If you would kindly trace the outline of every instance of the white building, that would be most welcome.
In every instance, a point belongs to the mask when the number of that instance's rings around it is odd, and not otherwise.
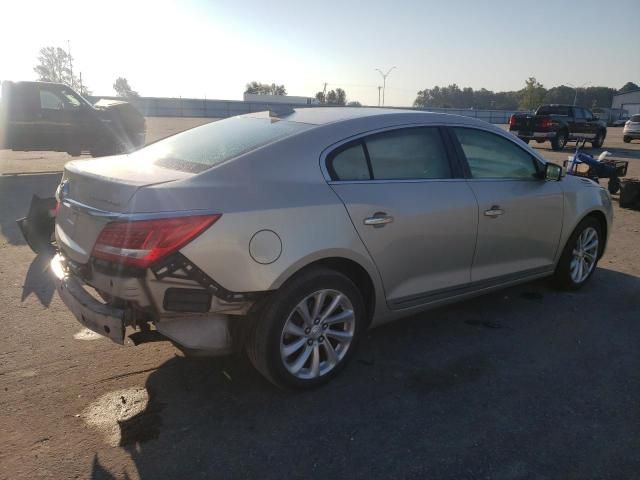
[[[319,104],[318,99],[311,97],[294,96],[280,95],[270,95],[254,94],[244,93],[244,101],[264,103],[270,103],[272,104],[277,103],[293,105],[314,105]]]
[[[615,95],[614,95],[612,103],[612,108],[620,108],[624,110],[628,111],[629,116],[640,113],[640,89],[632,91]]]

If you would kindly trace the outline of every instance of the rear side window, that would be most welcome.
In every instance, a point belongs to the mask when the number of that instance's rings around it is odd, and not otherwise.
[[[329,159],[330,171],[331,177],[335,180],[351,181],[358,180],[367,180],[371,179],[366,156],[362,143],[359,142],[333,153]]]
[[[633,122],[640,122],[640,115],[632,115],[630,119]]]
[[[537,163],[531,155],[513,142],[496,134],[480,130],[465,128],[453,128],[458,139],[468,163],[473,178],[518,179],[532,179],[537,173]]]
[[[40,105],[41,109],[48,110],[61,110],[63,107],[63,103],[61,99],[55,94],[47,90],[40,90],[39,94],[40,98]]]
[[[537,115],[550,115],[567,116],[571,116],[571,107],[567,106],[553,105],[545,105],[547,106],[542,106],[536,111]]]
[[[451,171],[447,155],[438,128],[411,128],[382,133],[365,139],[365,143],[369,156],[373,173],[374,179],[390,180],[397,179],[442,179],[451,177]]]
[[[155,143],[136,152],[131,155],[132,160],[152,160],[155,164],[168,168],[194,173],[199,173],[225,161],[280,139],[311,128],[311,125],[268,118],[235,117],[213,122],[202,126],[191,129]]]
[[[451,170],[448,158],[439,130],[432,127],[418,127],[396,130],[375,134],[360,140],[356,143],[331,154],[328,159],[328,169],[333,180],[377,180],[438,179],[451,178]]]

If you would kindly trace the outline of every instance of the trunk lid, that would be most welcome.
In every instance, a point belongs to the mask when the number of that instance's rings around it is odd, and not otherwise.
[[[61,201],[56,220],[55,234],[58,245],[68,257],[77,262],[84,263],[88,261],[95,242],[103,227],[120,214],[134,212],[135,206],[129,204],[137,190],[148,186],[180,180],[193,175],[188,173],[164,168],[144,159],[131,160],[127,155],[107,157],[93,160],[71,162],[66,165],[62,181],[58,190],[58,196]]]

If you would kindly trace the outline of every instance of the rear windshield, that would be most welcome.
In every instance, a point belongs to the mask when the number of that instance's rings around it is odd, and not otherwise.
[[[548,115],[569,116],[570,114],[570,107],[566,106],[541,106],[536,113],[539,115]]]
[[[235,117],[227,119],[220,120],[186,131],[155,143],[132,154],[132,159],[151,160],[157,165],[172,169],[194,173],[199,173],[225,161],[264,145],[310,128],[310,125],[267,118]]]
[[[636,114],[638,115],[632,115],[630,119],[633,122],[640,122],[640,114]]]

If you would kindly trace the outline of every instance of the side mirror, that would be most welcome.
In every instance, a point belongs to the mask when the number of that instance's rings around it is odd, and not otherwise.
[[[544,179],[547,181],[560,181],[563,175],[563,171],[562,167],[553,163],[547,163],[545,166],[545,170]]]

